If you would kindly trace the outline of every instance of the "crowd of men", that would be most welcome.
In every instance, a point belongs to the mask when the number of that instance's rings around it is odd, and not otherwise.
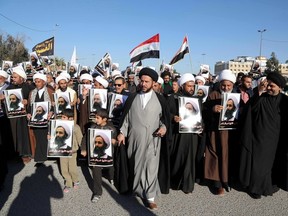
[[[256,87],[252,85],[254,78],[248,74],[240,74],[236,77],[229,69],[223,71],[214,79],[208,70],[202,70],[197,74],[186,73],[176,77],[168,67],[159,73],[152,67],[137,67],[134,71],[129,68],[123,73],[116,67],[111,72],[109,78],[100,72],[84,69],[79,72],[76,66],[71,65],[68,71],[47,71],[35,61],[35,56],[31,56],[31,65],[24,70],[21,66],[13,67],[8,71],[0,70],[0,94],[1,106],[0,127],[1,177],[0,182],[2,188],[7,170],[7,160],[19,158],[27,165],[33,158],[37,168],[47,160],[48,127],[36,127],[28,126],[28,121],[32,119],[31,106],[32,102],[49,101],[51,106],[47,108],[37,107],[37,114],[33,118],[40,121],[46,113],[47,121],[57,117],[55,110],[60,111],[68,107],[74,111],[74,118],[84,135],[91,121],[89,113],[104,107],[113,115],[109,119],[117,130],[117,147],[124,146],[128,160],[127,167],[128,171],[127,178],[128,189],[120,193],[133,192],[142,198],[144,203],[151,209],[157,209],[156,198],[160,193],[168,194],[170,189],[181,190],[185,193],[192,193],[196,182],[208,185],[216,195],[222,196],[232,188],[241,186],[251,197],[256,199],[273,194],[281,188],[288,191],[288,147],[285,134],[287,128],[288,112],[288,97],[281,92],[286,84],[285,78],[277,73],[270,73],[264,77],[258,78]],[[236,130],[219,130],[219,120],[223,107],[223,93],[240,93],[240,103]],[[195,107],[195,100],[191,100],[184,105],[190,114],[201,113],[202,118],[197,120],[197,124],[202,126],[200,130],[187,132],[179,132],[179,124],[184,121],[179,112],[179,103],[182,98],[192,98],[199,102]],[[18,109],[17,95],[10,95],[8,104],[3,92],[10,89],[21,89],[23,95],[22,102],[27,112],[26,116],[7,117],[6,108]],[[235,102],[230,97],[224,117],[228,120],[234,120]],[[92,89],[107,89],[107,101],[100,95],[89,95],[89,89],[84,85],[90,85]],[[119,98],[110,106],[112,93],[127,96],[125,103]],[[59,95],[56,109],[54,93]],[[93,101],[93,107],[89,108],[89,101]],[[208,90],[200,87],[208,85]],[[124,168],[117,164],[118,169]]]

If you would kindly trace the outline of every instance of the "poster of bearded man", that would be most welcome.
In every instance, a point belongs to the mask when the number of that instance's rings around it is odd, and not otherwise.
[[[8,118],[12,118],[24,116],[27,114],[26,111],[24,104],[22,103],[23,99],[22,89],[18,89],[4,90],[5,102],[6,109],[6,113]]]
[[[107,89],[90,89],[89,92],[89,110],[90,114],[89,115],[89,119],[94,119],[95,117],[96,111],[101,108],[103,109],[107,109]]]
[[[111,130],[99,129],[95,129],[89,128],[88,131],[88,146],[89,150],[88,159],[89,166],[108,167],[113,166],[112,148],[111,139],[112,132]]]
[[[66,120],[51,120],[50,123],[48,139],[49,139],[47,156],[50,157],[72,157],[72,145],[73,135],[74,121]]]
[[[56,116],[56,119],[60,119],[62,114],[63,110],[67,109],[71,109],[71,97],[69,93],[70,92],[64,92],[60,93],[55,93],[53,94],[54,98],[55,106],[54,105],[55,110],[54,112]]]
[[[48,115],[50,108],[50,103],[47,101],[43,101],[45,102],[36,102],[32,103],[32,118],[29,120],[28,125],[28,126],[35,127],[47,127],[48,125]]]
[[[223,95],[222,104],[223,108],[221,111],[219,121],[219,130],[233,130],[237,128],[238,122],[238,116],[240,100],[240,93],[224,93]]]

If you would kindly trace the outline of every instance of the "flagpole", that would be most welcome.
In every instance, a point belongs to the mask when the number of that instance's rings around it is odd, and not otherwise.
[[[193,74],[192,65],[192,60],[190,52],[190,49],[189,42],[187,34],[186,33],[187,42],[189,49],[189,58],[191,70],[191,74]]]
[[[55,41],[56,30],[59,25],[57,24],[55,24],[53,33],[54,41],[54,58],[55,70],[57,71],[58,70],[57,67],[56,61],[56,57],[55,53],[57,52],[55,52],[56,48],[55,43],[56,39]],[[53,74],[53,76],[55,72],[54,70]],[[62,66],[61,69],[62,71]]]

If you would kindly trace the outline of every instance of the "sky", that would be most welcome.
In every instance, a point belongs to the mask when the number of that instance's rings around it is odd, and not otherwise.
[[[26,0],[0,0],[0,34],[8,34],[15,37],[19,36],[24,38],[26,47],[31,53],[33,46],[51,37],[55,36],[55,56],[62,58],[66,61],[70,61],[75,45],[77,56],[77,64],[94,67],[106,52],[110,53],[113,62],[119,63],[121,70],[125,70],[127,66],[131,65],[129,53],[135,47],[156,34],[160,34],[160,59],[143,59],[143,66],[151,66],[158,69],[162,62],[169,63],[180,47],[185,36],[188,37],[190,53],[174,65],[174,69],[182,74],[187,72],[198,73],[200,69],[200,64],[209,64],[213,74],[215,62],[232,60],[239,56],[259,56],[261,36],[258,30],[267,29],[262,34],[262,56],[269,58],[274,51],[280,63],[284,63],[288,58],[288,30],[287,26],[288,16],[288,0],[244,0],[240,1],[222,0],[183,0],[173,1],[153,0],[140,1],[124,0],[54,0],[46,1],[40,0],[36,1]]]

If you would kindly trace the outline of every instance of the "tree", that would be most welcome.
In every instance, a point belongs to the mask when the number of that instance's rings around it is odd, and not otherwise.
[[[273,51],[271,54],[271,57],[267,60],[266,65],[265,74],[267,74],[271,72],[275,72],[280,73],[280,69],[279,60],[277,58],[275,53]]]
[[[0,56],[1,66],[3,60],[13,61],[14,64],[20,63],[24,61],[28,61],[29,57],[28,49],[24,46],[25,39],[24,37],[16,36],[16,38],[8,34],[9,35],[6,35],[0,34]]]

